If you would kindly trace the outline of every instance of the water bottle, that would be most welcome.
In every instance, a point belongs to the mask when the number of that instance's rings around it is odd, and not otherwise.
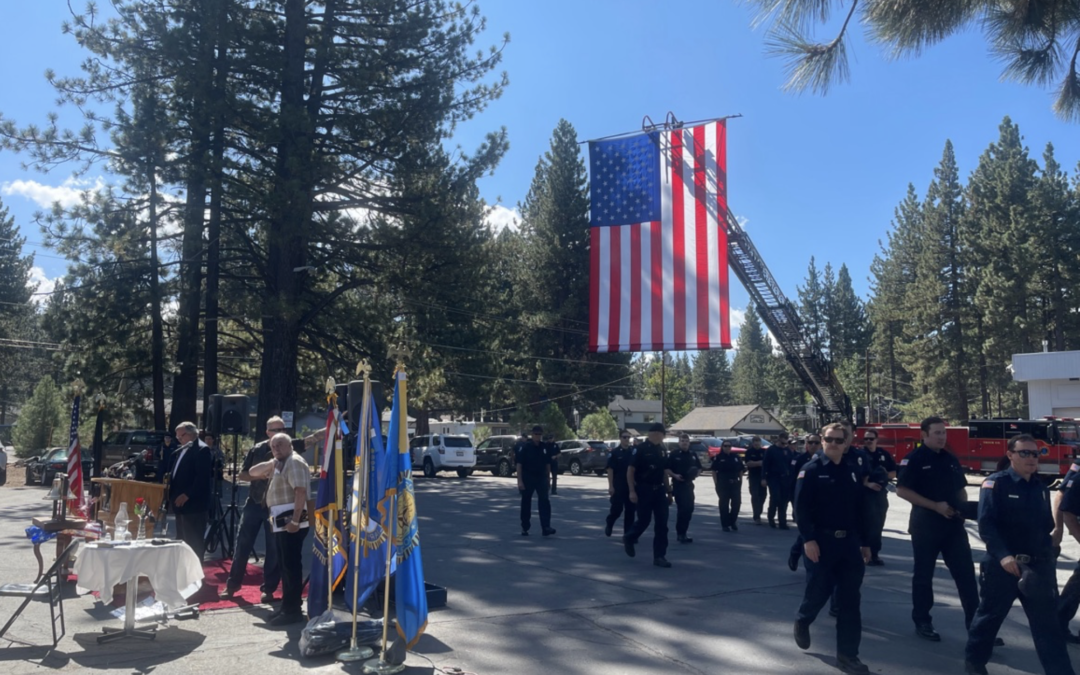
[[[114,520],[114,541],[127,541],[130,537],[130,533],[128,527],[130,519],[126,502],[122,502],[119,507]]]

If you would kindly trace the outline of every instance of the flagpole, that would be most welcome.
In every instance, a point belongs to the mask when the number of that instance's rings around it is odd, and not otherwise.
[[[398,495],[396,488],[391,496],[390,505],[386,518],[388,522],[387,534],[388,540],[386,561],[383,616],[383,627],[381,651],[378,659],[369,660],[364,666],[364,673],[372,675],[391,675],[405,670],[405,663],[391,664],[386,659],[388,648],[389,602],[391,567],[393,550],[392,545],[395,539],[398,521],[397,506]],[[392,459],[398,463],[398,473],[401,473],[401,434],[407,435],[407,412],[399,401],[398,413],[399,417],[398,438],[388,439],[393,445]],[[389,355],[397,361],[393,376],[394,382],[394,391],[397,392],[399,372],[404,369],[404,359],[409,353],[403,346],[390,349]],[[387,446],[388,459],[391,455],[391,446]],[[401,424],[406,426],[402,432]]]
[[[353,559],[353,588],[351,608],[351,639],[349,649],[337,653],[337,660],[344,662],[351,662],[370,658],[375,652],[369,647],[359,647],[357,641],[359,581],[361,541],[365,533],[361,532],[362,517],[367,508],[366,497],[368,475],[358,479],[357,472],[363,471],[369,475],[371,398],[370,391],[370,367],[365,361],[357,365],[357,374],[363,373],[364,378],[363,399],[361,410],[362,421],[350,420],[356,429],[358,446],[362,449],[359,454],[360,462],[354,461],[354,483],[358,483],[359,489],[354,497],[360,503],[353,506],[357,514],[356,523],[350,523],[353,529],[354,544]]]
[[[335,493],[335,500],[331,501],[326,536],[327,594],[327,611],[332,610],[334,585],[333,564],[334,552],[333,548],[334,530],[337,524],[337,505],[336,498],[341,496]],[[337,396],[336,391],[336,384],[332,377],[328,377],[326,384],[328,405],[334,417],[335,422],[332,426],[333,436],[330,452],[335,453],[332,458],[332,462],[340,459],[336,454],[337,437],[340,427],[337,422],[336,403]],[[331,480],[336,480],[336,476],[327,478]],[[336,465],[332,464],[332,468],[337,471]]]

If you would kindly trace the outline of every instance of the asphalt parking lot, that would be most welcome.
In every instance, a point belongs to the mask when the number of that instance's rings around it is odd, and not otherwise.
[[[751,524],[745,499],[738,533],[722,534],[710,478],[698,478],[698,507],[691,525],[692,545],[672,544],[668,557],[674,566],[666,571],[651,565],[649,533],[642,540],[637,558],[627,558],[617,537],[603,536],[603,518],[607,510],[606,480],[595,476],[559,477],[559,495],[552,498],[554,537],[520,536],[515,481],[478,474],[464,480],[450,474],[432,479],[415,479],[426,580],[448,588],[448,606],[431,612],[427,632],[407,661],[409,673],[452,672],[456,668],[475,675],[571,673],[586,675],[665,673],[836,673],[834,621],[824,613],[811,629],[813,644],[806,653],[794,646],[790,628],[803,588],[803,573],[786,569],[786,552],[796,534]],[[317,672],[361,672],[327,660],[298,660],[296,645],[299,629],[275,630],[262,623],[268,607],[216,611],[164,628],[155,643],[121,642],[98,646],[94,640],[103,625],[117,625],[90,596],[75,597],[69,588],[68,635],[54,653],[0,644],[0,657],[7,672],[90,671],[183,673],[286,672],[300,667]],[[883,555],[887,566],[868,569],[863,588],[864,629],[861,656],[874,673],[910,674],[963,672],[964,619],[950,578],[939,564],[934,617],[943,642],[929,643],[915,637],[910,619],[910,545],[906,534],[907,504],[892,496]],[[43,487],[0,488],[0,548],[4,561],[4,581],[31,580],[37,568],[23,530],[32,515],[47,513]],[[1041,673],[1022,611],[1017,605],[1001,629],[1006,646],[995,650],[990,673]],[[48,611],[36,605],[11,630],[21,637],[45,636]],[[1070,541],[1058,566],[1061,583],[1074,568],[1080,546]],[[15,608],[11,599],[0,598],[0,620]]]

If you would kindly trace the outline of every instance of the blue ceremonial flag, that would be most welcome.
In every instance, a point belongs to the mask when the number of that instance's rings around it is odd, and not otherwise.
[[[350,568],[346,582],[346,604],[352,609],[354,577],[358,577],[357,606],[361,606],[385,577],[388,539],[384,527],[387,523],[386,515],[389,509],[388,486],[392,488],[396,485],[396,474],[393,481],[388,482],[386,468],[388,463],[380,423],[380,414],[373,396],[369,396],[367,424],[358,424],[357,450],[349,516],[351,532],[350,548],[352,554],[350,565],[359,566],[358,570]],[[391,550],[391,573],[397,568]],[[362,484],[367,479],[367,493],[363,493]],[[368,445],[364,446],[364,438],[368,438]]]
[[[391,418],[388,433],[388,455],[396,455],[398,474],[397,489],[398,515],[394,533],[394,540],[398,548],[395,596],[397,631],[405,641],[408,649],[412,648],[426,629],[428,611],[418,528],[418,524],[412,477],[412,467],[407,432],[407,398],[406,375],[402,366],[395,373],[395,385]]]
[[[313,544],[314,558],[310,572],[308,595],[308,616],[313,617],[319,616],[328,609],[332,591],[342,580],[347,569],[347,552],[343,545],[345,543],[340,495],[342,490],[341,461],[341,441],[336,408],[332,404],[328,413],[323,459],[315,504],[315,536]],[[327,558],[329,554],[332,558],[329,568]]]

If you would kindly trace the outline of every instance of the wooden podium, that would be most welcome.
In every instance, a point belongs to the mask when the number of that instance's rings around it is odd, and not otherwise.
[[[126,503],[130,520],[128,528],[133,540],[137,536],[138,520],[134,511],[136,499],[142,497],[146,504],[148,517],[156,520],[160,515],[160,510],[168,488],[166,484],[151,483],[131,480],[110,478],[91,478],[92,482],[101,485],[101,493],[99,498],[98,517],[105,525],[114,526],[115,515],[121,503]]]

